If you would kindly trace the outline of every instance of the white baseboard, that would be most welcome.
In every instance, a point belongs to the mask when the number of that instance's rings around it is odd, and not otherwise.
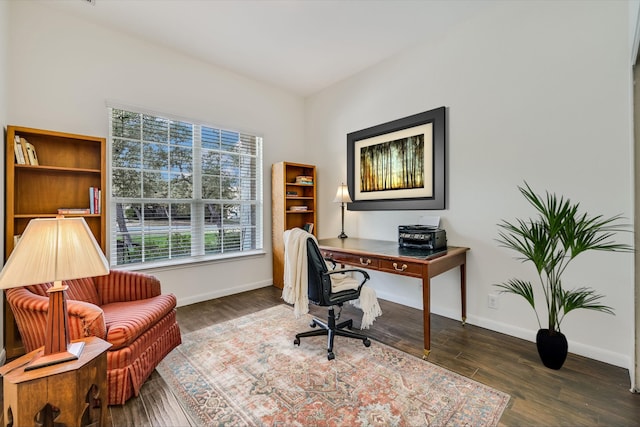
[[[573,341],[568,337],[568,342],[569,352],[616,366],[629,369],[631,365],[630,356],[609,351],[605,349],[592,346]],[[535,344],[535,338],[537,331],[529,330],[498,322],[488,319],[475,316],[471,316],[467,318],[467,322],[474,325],[529,341]]]
[[[271,279],[259,282],[244,284],[223,289],[216,289],[211,292],[190,296],[186,298],[179,298],[177,301],[177,307],[188,305],[213,299],[248,291],[273,285]]]
[[[381,290],[376,289],[377,298],[389,301],[399,304],[418,309],[418,310],[422,310],[422,301],[411,298],[404,297],[401,295],[394,295],[388,292]]]
[[[605,349],[591,346],[572,341],[568,337],[569,352],[630,370],[631,360],[630,356],[609,351]],[[478,316],[468,315],[466,322],[470,324],[535,343],[535,338],[537,331],[530,330],[512,326],[512,325],[494,321],[494,320]],[[413,299],[404,300],[396,295],[391,295],[386,292],[377,291],[379,298],[422,310],[422,301],[417,301]],[[431,313],[456,320],[460,320],[460,310],[450,310],[431,306]]]

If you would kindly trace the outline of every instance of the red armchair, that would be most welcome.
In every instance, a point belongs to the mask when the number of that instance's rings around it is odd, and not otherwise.
[[[155,277],[140,273],[113,270],[108,276],[64,281],[69,287],[66,293],[71,340],[91,336],[96,336],[109,342],[112,346],[107,353],[107,376],[109,393],[108,400],[110,405],[123,404],[132,396],[137,396],[141,387],[160,361],[174,348],[181,343],[181,335],[176,319],[176,297],[172,294],[161,294],[161,284]],[[53,283],[48,283],[5,290],[7,300],[14,314],[26,351],[30,352],[44,345],[44,336],[49,300],[46,291]]]

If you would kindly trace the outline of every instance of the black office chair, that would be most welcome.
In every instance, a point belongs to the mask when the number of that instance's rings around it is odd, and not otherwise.
[[[353,323],[352,319],[336,324],[342,310],[343,303],[360,298],[360,290],[369,277],[365,270],[355,269],[329,270],[325,261],[314,239],[307,237],[308,281],[308,297],[310,302],[316,305],[329,307],[328,312],[328,322],[323,322],[315,317],[309,326],[313,328],[320,327],[320,328],[297,334],[294,340],[294,344],[299,346],[301,337],[328,335],[327,358],[332,361],[335,357],[333,350],[334,336],[338,335],[352,338],[361,339],[367,348],[371,345],[370,340],[364,335],[347,330],[345,328],[351,329]],[[362,274],[363,278],[358,288],[332,293],[331,274],[354,272]],[[341,308],[336,317],[334,306]],[[335,266],[335,261],[328,259]]]

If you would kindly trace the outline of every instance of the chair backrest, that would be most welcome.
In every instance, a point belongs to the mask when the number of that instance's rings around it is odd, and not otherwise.
[[[97,292],[96,286],[93,278],[82,278],[61,281],[63,285],[67,285],[66,296],[67,299],[89,302],[89,303],[100,306],[101,304],[101,300]],[[25,288],[37,295],[49,297],[47,291],[53,284],[52,282],[26,286]]]
[[[308,275],[308,295],[309,301],[317,305],[324,306],[330,305],[328,301],[331,293],[331,280],[328,271],[327,265],[314,239],[310,237],[306,241],[307,247]]]

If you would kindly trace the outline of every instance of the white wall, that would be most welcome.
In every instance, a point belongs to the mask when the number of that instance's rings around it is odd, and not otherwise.
[[[491,285],[515,277],[535,279],[533,267],[514,261],[514,254],[496,245],[498,221],[528,216],[533,213],[515,187],[526,181],[539,192],[548,190],[571,197],[590,213],[608,215],[622,214],[633,221],[629,93],[629,51],[628,4],[624,2],[500,2],[498,7],[441,36],[321,92],[307,100],[305,135],[313,158],[317,158],[320,207],[321,237],[335,237],[340,231],[339,207],[331,202],[338,184],[346,179],[346,133],[442,106],[448,107],[447,210],[440,211],[345,212],[345,232],[351,236],[391,240],[397,239],[397,225],[416,223],[422,214],[440,215],[450,244],[471,247],[468,257],[468,322],[534,341],[538,326],[533,312],[523,299],[512,295],[499,295],[499,310],[487,308],[487,296],[497,290]],[[561,326],[569,340],[570,351],[629,368],[633,339],[633,258],[632,254],[588,253],[565,274],[568,287],[591,286],[606,296],[605,303],[615,308],[616,316],[583,310],[569,314]],[[374,272],[371,283],[381,297],[420,307],[422,294],[417,280]],[[458,272],[448,272],[432,281],[432,312],[459,319]],[[630,232],[617,240],[633,243]]]
[[[640,312],[638,309],[638,301],[640,301],[640,283],[638,279],[640,276],[636,267],[635,274],[635,338],[634,342],[635,348],[634,363],[630,365],[631,387],[631,391],[640,392],[640,371],[637,366],[640,360]],[[636,64],[640,42],[640,1],[636,0],[629,0],[629,24],[630,46],[631,48],[629,60],[632,67]],[[634,176],[635,189],[634,198],[635,218],[639,218],[638,217],[640,203],[638,199],[639,190],[637,185],[638,179],[638,166],[640,163],[640,157],[637,150],[634,149]],[[640,99],[638,96],[639,91],[637,86],[634,86],[633,95],[630,100],[633,109],[632,113],[635,122],[631,131],[632,135],[639,124],[638,120],[639,114],[636,105]],[[635,242],[640,241],[638,234],[639,227],[636,220],[635,229]],[[632,78],[637,80],[639,70],[636,66],[633,70]],[[635,258],[635,265],[639,266],[640,254],[636,253]],[[633,136],[634,144],[634,148],[638,139],[638,134]]]
[[[265,255],[239,260],[204,264],[182,268],[151,271],[163,282],[163,291],[175,293],[181,305],[272,284],[271,253],[271,234],[270,167],[272,163],[283,160],[306,162],[300,142],[303,136],[303,99],[178,53],[61,13],[54,9],[22,1],[10,3],[8,79],[11,83],[8,92],[9,109],[6,120],[10,124],[106,137],[108,133],[106,100],[196,119],[207,119],[220,126],[256,132],[264,137],[264,195]]]
[[[8,2],[0,2],[0,129],[4,130],[7,122],[8,96],[7,92],[8,84],[6,72],[6,68],[8,63],[8,55],[7,51],[9,35],[8,26],[9,21]],[[0,176],[0,188],[4,189],[4,172]],[[4,164],[4,150],[0,150],[0,164]],[[0,200],[0,209],[4,213],[4,196]],[[4,242],[4,226],[0,230],[0,240]],[[4,245],[0,245],[0,254],[4,260]],[[0,316],[2,313],[2,307],[0,307]],[[2,138],[5,139],[3,132]]]
[[[6,74],[6,65],[8,61],[7,52],[7,42],[9,34],[8,27],[9,18],[8,15],[8,3],[0,1],[0,129],[4,130],[7,122],[7,90],[8,84]],[[0,364],[3,364],[5,360],[5,352],[4,347],[0,353]],[[4,189],[4,172],[0,176],[0,188]],[[0,227],[0,241],[4,242],[4,227]],[[4,304],[0,304],[0,319],[4,318]],[[0,164],[4,164],[4,150],[0,150]],[[4,212],[4,196],[0,200],[0,211]],[[0,245],[0,253],[3,260],[4,258],[4,245]],[[3,141],[5,139],[4,132],[2,134]],[[0,326],[3,322],[0,320]],[[1,326],[0,330],[3,330]]]
[[[638,49],[640,44],[640,28],[639,24],[640,10],[640,0],[628,0],[629,7],[629,27],[630,49],[631,63],[634,64],[638,53]]]

